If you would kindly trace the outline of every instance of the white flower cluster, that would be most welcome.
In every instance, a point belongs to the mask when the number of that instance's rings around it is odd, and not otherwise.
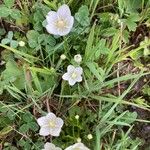
[[[64,4],[58,8],[57,12],[53,11],[51,11],[47,14],[46,18],[47,22],[46,28],[49,33],[55,35],[64,36],[68,34],[71,30],[73,26],[74,22],[74,19],[72,15],[71,17],[71,13],[70,10],[68,6]],[[40,128],[39,134],[42,136],[47,136],[49,135],[57,137],[60,135],[61,129],[64,123],[64,122],[61,118],[57,117],[54,113],[51,112],[44,116],[37,119],[37,123],[39,124]],[[67,67],[67,71],[62,77],[63,79],[68,81],[71,86],[72,86],[77,82],[81,82],[82,80],[82,76],[83,70],[81,66],[76,67],[72,65],[70,65]],[[80,141],[66,148],[65,150],[90,150]],[[63,150],[52,143],[46,142],[43,150]],[[82,59],[81,55],[79,54],[78,54],[74,56],[74,60],[78,65],[81,63]],[[65,61],[66,57],[63,53],[60,58]],[[24,42],[20,42],[20,46],[24,46]],[[79,117],[80,116],[76,115],[75,119],[79,119]]]
[[[81,82],[82,80],[82,75],[83,71],[82,67],[78,66],[79,67],[72,66],[74,65],[70,65],[67,67],[67,71],[62,77],[62,78],[70,83],[68,84],[72,86],[77,82]],[[74,56],[74,61],[78,64],[80,64],[82,60],[82,56],[79,54],[78,54]]]
[[[57,117],[56,116],[54,113],[51,112],[49,113],[45,116],[41,117],[37,119],[37,122],[41,128],[40,129],[39,134],[43,136],[49,136],[47,135],[55,136],[59,136],[61,131],[62,125],[63,127],[64,122],[61,118]],[[66,148],[65,150],[89,150],[83,143],[79,142],[80,143],[77,143]],[[44,145],[44,149],[41,150],[62,150],[61,148],[57,147],[52,143],[48,143],[48,142]]]

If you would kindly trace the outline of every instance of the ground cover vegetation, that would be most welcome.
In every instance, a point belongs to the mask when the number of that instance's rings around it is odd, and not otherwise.
[[[0,149],[5,150],[109,150],[150,150],[150,53],[150,0],[0,0]]]

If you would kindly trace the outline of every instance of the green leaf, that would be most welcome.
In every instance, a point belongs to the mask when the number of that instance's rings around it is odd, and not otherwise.
[[[10,14],[13,19],[17,19],[16,20],[21,18],[21,14],[19,10],[15,9],[13,9],[11,14]]]
[[[39,33],[38,32],[34,30],[31,30],[27,32],[28,43],[31,48],[34,48],[38,46],[38,41]]]
[[[9,43],[10,43],[10,39],[6,38],[4,39],[2,39],[1,43],[5,45]]]
[[[14,4],[15,0],[4,0],[5,5],[9,8],[11,8]]]
[[[134,14],[130,14],[130,15],[125,21],[126,24],[130,32],[131,31],[135,31],[137,26],[136,22],[140,20],[140,18],[138,14],[132,13]]]
[[[83,26],[89,26],[90,24],[89,12],[88,7],[84,5],[85,6],[81,6],[78,11],[75,15],[75,19]]]
[[[8,34],[8,39],[12,40],[13,36],[13,32],[11,31],[9,31]]]
[[[37,41],[31,39],[31,40],[28,41],[29,46],[32,48],[36,48],[38,45]]]
[[[2,73],[2,79],[5,81],[13,82],[17,88],[22,89],[24,88],[25,79],[23,70],[22,68],[17,66],[16,62],[12,60],[11,61],[9,60],[6,64],[6,68]]]
[[[56,42],[56,41],[51,35],[41,34],[38,38],[38,43],[44,45],[50,44],[48,45],[52,46],[55,46]]]
[[[8,17],[10,13],[10,9],[4,6],[1,6],[0,9],[0,17]]]
[[[25,113],[23,116],[23,121],[27,122],[26,123],[34,121],[33,120],[33,115],[32,117],[31,113]]]
[[[20,132],[22,133],[26,133],[29,129],[29,128],[28,124],[23,124],[19,129]]]
[[[98,65],[95,63],[90,62],[86,63],[87,66],[90,70],[100,82],[103,82],[103,79],[98,70],[98,66],[97,68]]]
[[[0,138],[1,138],[6,135],[14,129],[10,126],[7,127],[3,128],[0,132]]]
[[[37,123],[33,122],[29,122],[28,125],[29,128],[33,131],[37,131],[39,127],[38,127]]]
[[[17,48],[18,46],[18,42],[14,40],[13,39],[10,43],[10,46],[13,48]]]
[[[85,60],[88,61],[91,57],[91,53],[94,53],[90,50],[93,48],[94,37],[95,31],[95,22],[94,25],[92,27],[88,38],[86,47],[85,52]]]

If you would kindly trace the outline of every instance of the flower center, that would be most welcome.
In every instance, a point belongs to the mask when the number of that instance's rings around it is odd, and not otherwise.
[[[77,76],[77,73],[73,72],[71,76],[74,80]]]
[[[66,23],[65,21],[61,19],[62,20],[58,20],[56,23],[57,28],[63,29],[64,27],[65,29]]]
[[[49,127],[54,128],[56,126],[55,121],[49,121]]]

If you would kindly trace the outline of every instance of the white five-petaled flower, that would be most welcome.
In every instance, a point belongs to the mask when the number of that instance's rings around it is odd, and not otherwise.
[[[65,4],[64,4],[58,8],[57,12],[53,11],[51,11],[47,14],[46,19],[48,24],[46,26],[47,31],[51,34],[63,36],[68,34],[71,30],[73,26],[74,20],[73,16],[71,16],[71,13],[69,7]]]
[[[66,150],[90,150],[90,149],[86,147],[83,143],[77,143],[75,144],[70,146],[65,149]]]
[[[41,128],[39,134],[43,136],[47,136],[50,135],[55,136],[59,136],[61,131],[61,129],[64,123],[62,119],[58,117],[57,118],[55,114],[50,112],[51,113],[49,113],[45,116],[38,118],[37,121],[39,125]]]
[[[80,67],[75,67],[71,65],[70,64],[67,68],[67,73],[65,73],[62,77],[63,79],[68,81],[70,83],[68,84],[72,86],[77,82],[81,82],[82,80],[82,76],[81,76],[83,72],[83,69]]]
[[[55,146],[54,144],[48,142],[44,145],[44,149],[41,150],[63,150],[60,148]]]
[[[74,56],[74,61],[78,63],[80,63],[82,60],[82,56],[79,54],[78,54]]]

